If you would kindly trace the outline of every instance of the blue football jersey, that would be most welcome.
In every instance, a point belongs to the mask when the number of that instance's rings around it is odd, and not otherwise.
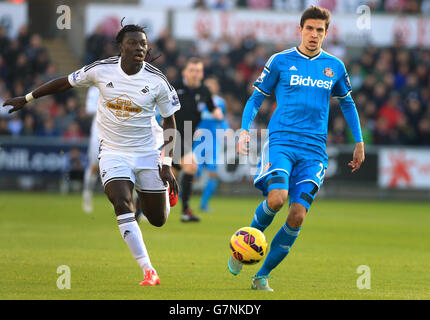
[[[216,131],[216,129],[227,129],[228,127],[227,121],[225,119],[219,120],[214,119],[212,115],[209,111],[206,106],[205,106],[202,112],[201,119],[200,124],[199,122],[198,128],[203,128],[211,130],[214,134]],[[220,108],[224,115],[225,117],[226,111],[226,105],[225,100],[221,97],[213,94],[212,98],[215,106]]]
[[[267,62],[261,75],[254,83],[254,88],[268,97],[275,90],[277,107],[272,116],[268,128],[270,137],[278,138],[284,141],[290,141],[296,144],[303,144],[316,145],[325,155],[325,149],[327,138],[330,96],[337,97],[346,97],[351,91],[351,87],[347,72],[342,61],[322,50],[317,56],[310,57],[300,52],[296,47],[274,54]]]

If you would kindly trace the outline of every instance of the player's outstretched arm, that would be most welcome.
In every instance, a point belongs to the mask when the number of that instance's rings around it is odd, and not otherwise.
[[[242,115],[241,133],[236,148],[237,154],[248,155],[250,138],[249,137],[249,129],[253,120],[257,114],[260,107],[265,97],[260,91],[254,90],[253,94],[248,100],[245,106],[244,111]]]
[[[352,167],[352,172],[359,170],[361,166],[365,159],[364,146],[358,113],[357,112],[355,104],[349,93],[348,95],[342,98],[339,98],[339,102],[343,113],[347,123],[350,128],[354,138],[356,145],[353,155],[353,160],[348,163],[349,166]]]
[[[72,88],[68,80],[67,76],[59,78],[50,81],[42,85],[32,92],[24,96],[16,97],[8,99],[4,102],[3,106],[12,106],[14,107],[7,112],[10,113],[17,111],[23,108],[26,103],[34,99],[42,97],[46,95],[60,93]]]
[[[163,164],[160,173],[160,177],[165,184],[168,183],[170,187],[170,191],[174,193],[175,197],[179,191],[176,179],[171,170],[172,161],[176,137],[176,123],[175,118],[173,113],[172,115],[163,119],[164,140],[165,152],[165,156],[163,160]]]

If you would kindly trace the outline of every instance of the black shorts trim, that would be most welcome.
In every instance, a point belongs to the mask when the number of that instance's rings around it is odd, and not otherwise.
[[[300,196],[301,199],[305,201],[310,205],[312,204],[313,200],[313,198],[306,193],[304,192],[302,192]]]
[[[124,180],[132,182],[132,180],[128,177],[114,177],[112,178],[111,178],[105,181],[103,185],[105,187],[109,182],[117,180]]]
[[[136,191],[143,193],[162,193],[166,192],[167,188],[166,189],[156,190],[145,190],[136,188]]]

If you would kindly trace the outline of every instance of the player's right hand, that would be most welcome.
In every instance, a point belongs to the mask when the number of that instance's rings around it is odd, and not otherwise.
[[[12,113],[21,109],[22,109],[27,102],[24,96],[20,96],[20,97],[11,98],[7,100],[3,103],[3,107],[8,106],[13,106],[13,108],[8,111],[8,113]]]
[[[239,141],[238,142],[236,148],[237,153],[243,155],[248,155],[249,149],[249,143],[250,139],[249,134],[247,130],[242,130],[240,133]]]

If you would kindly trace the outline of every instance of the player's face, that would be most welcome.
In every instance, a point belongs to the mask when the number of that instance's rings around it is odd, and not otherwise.
[[[188,63],[182,73],[187,85],[188,86],[192,88],[196,88],[200,86],[202,79],[203,81],[204,74],[203,63]]]
[[[308,19],[304,21],[303,29],[300,25],[299,30],[302,37],[302,44],[306,49],[310,53],[316,53],[320,51],[323,41],[326,35],[327,35],[326,24],[325,20],[317,19]]]
[[[123,40],[120,45],[121,57],[125,60],[130,63],[138,64],[142,65],[146,55],[148,49],[148,45],[146,35],[142,32],[135,31],[137,32],[125,32]]]

